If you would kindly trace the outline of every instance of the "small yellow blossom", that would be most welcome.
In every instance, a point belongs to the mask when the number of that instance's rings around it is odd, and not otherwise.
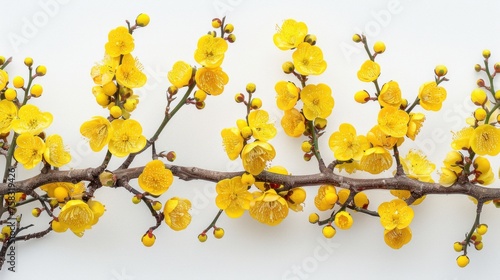
[[[359,164],[361,169],[368,172],[372,174],[378,174],[388,169],[392,166],[392,162],[393,162],[391,154],[385,148],[381,147],[373,147],[366,150],[363,155],[361,159]]]
[[[12,101],[6,100],[5,99],[0,101],[0,134],[4,134],[8,133],[11,129],[13,120],[17,118],[17,111],[18,113],[17,107]]]
[[[363,82],[372,82],[376,80],[379,76],[381,71],[379,64],[371,60],[366,60],[361,66],[359,71],[358,69],[357,75],[358,79]]]
[[[110,152],[114,155],[118,157],[123,157],[129,155],[130,153],[134,153],[138,152],[144,148],[146,144],[146,138],[142,134],[142,128],[139,122],[131,119],[124,120],[120,119],[115,119],[111,124],[112,130],[112,134],[108,146]]]
[[[193,70],[192,66],[187,63],[183,61],[177,61],[173,66],[171,71],[168,72],[167,77],[171,84],[178,88],[181,88],[185,86],[189,85],[190,81],[192,77]]]
[[[278,28],[277,33],[274,34],[273,39],[275,45],[281,50],[289,50],[295,48],[304,41],[304,39],[307,34],[308,30],[307,25],[303,22],[298,22],[292,19],[287,19],[282,24],[281,28]]]
[[[445,187],[448,187],[452,185],[456,182],[458,178],[457,173],[450,169],[445,167],[441,167],[440,177],[439,182],[439,184]]]
[[[397,82],[395,81],[389,81],[383,85],[379,95],[378,100],[381,106],[384,107],[390,106],[394,107],[399,108],[402,102],[401,91]]]
[[[305,120],[304,115],[294,108],[291,109],[286,111],[285,110],[283,116],[281,120],[281,125],[285,133],[289,136],[294,137],[298,137],[302,135],[305,130]]]
[[[337,195],[335,187],[331,185],[321,185],[318,189],[317,195],[316,195],[314,199],[314,203],[316,207],[319,211],[325,211],[333,208],[338,199],[338,195]]]
[[[82,237],[86,229],[90,229],[94,220],[94,213],[87,204],[81,200],[70,200],[63,206],[60,213],[58,217],[58,221],[69,228],[73,233],[79,237]]]
[[[225,53],[227,50],[228,46],[227,42],[223,38],[217,37],[208,34],[201,37],[198,41],[197,48],[194,55],[195,60],[204,67],[213,68],[219,67],[222,63],[224,58]]]
[[[390,193],[396,197],[403,200],[407,201],[412,195],[410,191],[404,190],[390,190]],[[417,199],[411,204],[413,205],[418,205],[425,200],[426,196],[424,195]]]
[[[341,163],[336,165],[335,168],[339,169],[339,171],[343,171],[344,169],[347,173],[351,174],[357,171],[357,170],[361,170],[360,166],[359,165],[359,161],[354,161],[353,159],[353,161]]]
[[[165,218],[164,219],[167,225],[172,229],[176,231],[182,230],[186,228],[190,224],[191,220],[191,216],[188,211],[190,210],[191,206],[191,202],[186,199],[175,197],[173,197],[166,202],[164,208],[164,214]]]
[[[454,150],[460,150],[464,149],[465,150],[469,149],[472,136],[475,131],[473,127],[466,127],[455,133],[453,133],[452,141],[451,146]]]
[[[43,154],[45,150],[46,146],[43,140],[39,137],[33,135],[29,133],[24,133],[19,135],[16,141],[17,147],[14,152],[14,156],[17,161],[22,164],[26,169],[30,169],[34,168],[37,164],[41,162]]]
[[[135,46],[133,37],[129,32],[127,28],[123,26],[120,26],[115,29],[111,30],[108,35],[108,41],[105,45],[105,49],[106,53],[112,57],[116,57],[122,55],[128,54],[133,50]]]
[[[394,249],[399,249],[403,246],[410,242],[410,241],[412,237],[412,233],[410,227],[406,227],[401,229],[395,228],[391,230],[384,230],[384,240],[387,245]]]
[[[269,114],[264,110],[252,110],[248,115],[248,123],[253,133],[253,137],[258,140],[264,141],[268,141],[276,136],[277,131],[273,123],[269,123]]]
[[[405,173],[411,178],[424,182],[434,182],[430,174],[436,169],[436,165],[429,161],[425,155],[418,151],[410,150],[405,158],[401,158],[401,162],[403,166]]]
[[[251,217],[262,223],[273,226],[277,225],[283,221],[287,217],[289,210],[288,205],[286,201],[282,196],[278,195],[274,189],[270,189],[269,191],[263,192],[258,191],[254,193],[254,199],[251,201],[249,211]]]
[[[356,135],[356,130],[350,123],[344,123],[339,126],[339,131],[335,132],[330,136],[329,141],[329,147],[334,153],[335,159],[343,161],[347,161],[351,159],[360,160],[363,155],[364,151],[370,148],[370,144],[367,139],[364,135]]]
[[[406,204],[406,202],[400,199],[394,199],[393,201],[387,202],[382,203],[378,208],[378,212],[380,216],[380,221],[383,227],[387,230],[391,230],[396,228],[401,229],[408,227],[412,220],[414,216],[413,209]]]
[[[168,190],[173,181],[173,175],[171,171],[165,167],[164,163],[160,160],[156,159],[149,162],[145,165],[143,172],[139,175],[138,180],[139,186],[145,191],[154,196],[159,196]]]
[[[69,152],[64,147],[62,138],[59,134],[55,134],[47,137],[45,141],[46,147],[44,154],[44,159],[52,166],[56,167],[60,167],[70,162],[71,160],[71,156]]]
[[[48,196],[52,198],[56,198],[55,194],[54,192],[56,188],[60,187],[65,188],[67,192],[69,197],[73,199],[81,199],[82,195],[85,190],[85,186],[84,182],[80,182],[75,184],[68,182],[54,182],[56,183],[52,183],[46,184],[41,186],[40,189],[46,192]]]
[[[385,107],[380,110],[378,117],[378,123],[382,131],[386,134],[390,136],[397,137],[403,137],[406,135],[408,128],[408,123],[410,118],[407,112],[403,110],[399,110],[399,108],[391,107]]]
[[[432,81],[424,84],[420,87],[418,97],[420,100],[420,104],[423,109],[427,110],[436,111],[440,110],[442,106],[442,102],[446,99],[447,91],[442,87],[437,85],[436,81]]]
[[[470,138],[470,146],[475,153],[479,155],[486,155],[495,156],[500,153],[500,129],[493,126],[489,124],[482,124],[475,128]]]
[[[249,173],[253,175],[257,175],[261,173],[265,168],[266,164],[274,158],[276,154],[274,147],[270,144],[264,141],[260,141],[256,141],[245,145],[241,153],[241,156],[244,169]]]
[[[303,204],[306,198],[306,192],[303,188],[299,187],[297,187],[285,192],[284,198],[285,198],[288,204],[289,209],[290,209],[296,212],[303,211]]]
[[[410,120],[409,118],[408,129],[406,135],[406,136],[412,140],[415,140],[415,138],[418,134],[419,133],[424,121],[426,119],[424,114],[420,113],[413,113],[413,112],[409,114]]]
[[[296,72],[302,75],[319,75],[323,73],[326,69],[327,65],[326,61],[323,59],[323,55],[322,50],[318,47],[305,42],[299,44],[297,48],[292,55],[292,57]]]
[[[252,194],[247,190],[247,186],[241,182],[241,176],[237,176],[230,179],[225,179],[218,182],[216,186],[216,191],[218,195],[216,197],[216,203],[217,207],[223,210],[229,217],[233,218],[237,218],[242,216],[245,210],[248,210],[251,202],[253,198]]]
[[[312,121],[318,117],[326,119],[331,113],[333,109],[334,105],[334,100],[332,96],[331,90],[329,86],[325,84],[320,84],[316,85],[310,84],[303,88],[301,94],[301,98],[303,102],[303,112],[306,119]]]
[[[111,124],[108,119],[101,116],[95,116],[90,120],[82,124],[80,128],[80,133],[85,137],[89,139],[89,143],[92,151],[97,152],[101,150],[105,146],[108,144],[113,134],[113,130]]]
[[[446,168],[453,170],[457,174],[461,172],[463,169],[464,162],[462,161],[464,160],[463,156],[460,152],[456,151],[450,151],[452,152],[448,152],[443,162]]]
[[[97,64],[91,68],[91,76],[95,84],[100,85],[105,85],[112,81],[115,76],[116,68],[118,67],[120,59],[119,57],[112,57],[108,55],[105,55],[101,63]]]
[[[142,65],[130,54],[128,54],[123,56],[121,64],[117,67],[116,72],[116,79],[119,84],[123,86],[131,89],[133,88],[137,88],[141,87],[146,83],[147,79],[146,75],[142,71]]]
[[[104,214],[105,210],[105,206],[100,202],[96,200],[89,200],[87,203],[89,207],[92,211],[94,215],[94,218],[92,222],[92,225],[95,225],[98,221],[100,217]]]
[[[18,112],[18,119],[14,119],[12,122],[12,127],[15,132],[19,134],[28,133],[35,135],[38,135],[52,123],[53,117],[51,113],[47,112],[41,112],[37,106],[30,104],[26,104],[21,107]]]
[[[232,128],[226,128],[221,131],[221,136],[223,141],[223,145],[226,152],[229,158],[229,159],[234,160],[239,156],[241,151],[243,148],[244,144],[244,140],[240,133],[240,129],[234,127]]]
[[[294,107],[298,100],[300,90],[294,83],[287,81],[279,81],[275,86],[275,90],[277,94],[276,99],[276,104],[279,109],[284,111],[292,109]]]
[[[378,146],[383,147],[387,149],[391,149],[392,147],[398,143],[398,138],[386,135],[382,130],[381,131],[380,125],[375,125],[367,134],[367,138],[370,143],[374,146]]]
[[[1,69],[0,70],[0,90],[3,90],[6,86],[9,79],[8,74],[5,70]]]
[[[229,79],[228,75],[219,67],[214,68],[202,67],[196,71],[195,78],[197,86],[202,90],[211,95],[217,96],[221,94],[224,90],[224,86],[228,83]]]
[[[335,216],[334,222],[337,227],[341,229],[345,230],[349,229],[352,225],[353,223],[353,219],[349,212],[345,211],[339,211]]]

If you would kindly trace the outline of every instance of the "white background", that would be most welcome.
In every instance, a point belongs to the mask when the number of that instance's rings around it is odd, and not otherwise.
[[[243,91],[247,82],[257,83],[257,94],[278,126],[279,136],[271,141],[279,154],[272,165],[285,165],[293,175],[317,172],[315,162],[303,162],[299,144],[305,139],[288,139],[279,126],[281,114],[275,107],[274,83],[293,78],[281,73],[281,63],[291,59],[291,52],[280,51],[273,45],[272,36],[284,19],[291,18],[307,23],[310,33],[316,34],[328,66],[323,75],[311,78],[310,83],[326,83],[331,86],[336,103],[321,147],[327,162],[334,158],[327,146],[327,138],[343,122],[353,123],[363,134],[375,123],[377,106],[355,104],[353,94],[362,88],[374,92],[372,85],[359,82],[355,74],[367,55],[351,39],[353,32],[365,33],[371,43],[383,39],[388,50],[376,59],[382,66],[381,83],[396,79],[408,101],[413,101],[421,83],[432,80],[435,64],[446,64],[449,70],[448,97],[440,113],[430,112],[417,141],[407,140],[402,149],[403,155],[410,149],[422,149],[439,168],[446,152],[450,150],[451,131],[460,129],[474,107],[470,104],[469,95],[480,75],[473,70],[474,64],[482,62],[482,49],[491,48],[493,62],[500,60],[498,12],[500,1],[255,1],[233,0],[185,1],[41,1],[10,1],[2,4],[0,55],[15,57],[8,70],[11,76],[27,74],[22,62],[25,56],[34,57],[35,65],[44,64],[48,69],[47,75],[37,81],[45,87],[44,95],[32,103],[54,114],[54,122],[47,132],[60,134],[73,155],[72,169],[98,166],[104,154],[91,153],[79,132],[80,124],[94,116],[108,113],[95,103],[91,91],[90,67],[102,59],[108,31],[145,12],[151,16],[151,25],[134,33],[136,48],[132,53],[142,61],[149,79],[145,88],[137,91],[142,100],[133,116],[143,124],[145,136],[150,137],[161,120],[165,106],[166,74],[176,60],[183,60],[195,65],[193,54],[198,38],[211,29],[211,18],[227,15],[227,22],[234,23],[237,42],[230,45],[223,66],[230,79],[223,95],[208,98],[206,108],[200,112],[193,107],[183,108],[166,129],[157,146],[159,150],[176,150],[178,158],[176,164],[225,171],[241,170],[240,161],[230,162],[221,147],[220,132],[221,128],[235,126],[235,119],[244,117],[244,108],[233,101],[234,94]],[[223,215],[217,224],[225,229],[226,236],[218,241],[210,235],[206,243],[198,243],[197,236],[210,222],[216,213],[214,183],[175,181],[169,191],[160,198],[164,201],[173,196],[189,197],[193,203],[191,225],[184,232],[174,232],[164,225],[156,231],[157,241],[153,248],[145,248],[140,241],[141,236],[154,222],[145,206],[132,204],[130,194],[124,190],[99,189],[95,197],[106,205],[107,211],[98,224],[79,238],[69,232],[62,234],[52,233],[45,238],[16,244],[16,273],[8,272],[6,263],[0,273],[0,279],[95,279],[118,280],[145,279],[319,279],[334,278],[363,279],[466,279],[495,275],[500,253],[498,211],[492,204],[485,207],[481,220],[489,225],[482,252],[470,249],[471,264],[465,269],[458,268],[454,260],[459,254],[453,251],[453,242],[462,240],[474,220],[475,206],[468,198],[461,196],[429,196],[422,205],[414,207],[415,217],[411,225],[414,239],[400,250],[392,250],[383,242],[383,230],[377,218],[354,213],[354,226],[348,231],[339,230],[332,240],[324,241],[320,228],[307,223],[307,215],[315,210],[312,202],[316,188],[310,188],[304,213],[293,213],[278,227],[269,227],[252,220],[247,214],[235,221]],[[392,198],[385,191],[369,192],[372,209]],[[36,229],[45,229],[49,219],[33,219],[27,207],[23,224],[36,223]],[[36,174],[37,170],[18,172],[19,179]],[[135,162],[134,167],[148,162],[148,153]],[[121,159],[112,159],[111,168],[119,166]],[[369,177],[358,172],[357,177]],[[497,160],[492,163],[498,171]]]

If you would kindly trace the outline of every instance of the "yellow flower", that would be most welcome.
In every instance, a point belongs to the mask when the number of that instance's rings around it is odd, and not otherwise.
[[[314,199],[314,203],[316,207],[319,211],[325,211],[333,208],[338,199],[338,195],[337,195],[335,187],[331,185],[321,185],[318,189],[317,195],[316,195]]]
[[[363,82],[372,82],[376,80],[379,76],[381,70],[379,64],[371,60],[366,60],[361,66],[359,71],[358,69],[357,75],[358,79]]]
[[[325,84],[320,84],[316,85],[310,84],[303,88],[301,94],[301,98],[303,102],[303,111],[305,118],[311,121],[318,117],[326,119],[331,113],[333,109],[334,105],[334,100],[332,96],[330,87]]]
[[[269,119],[269,114],[264,110],[252,110],[248,116],[248,122],[249,126],[252,130],[253,134],[252,134],[255,139],[263,141],[267,141],[275,137],[277,132],[275,127],[273,123],[268,123]]]
[[[81,200],[70,200],[63,206],[60,213],[58,217],[58,221],[70,229],[73,233],[79,237],[82,237],[86,229],[90,229],[94,220],[94,213],[87,204]]]
[[[390,106],[394,107],[399,108],[402,102],[401,91],[397,82],[393,81],[389,81],[383,85],[379,95],[378,100],[381,106],[384,107]]]
[[[298,137],[302,135],[305,130],[305,119],[303,115],[297,109],[293,108],[292,109],[285,111],[283,116],[281,120],[281,125],[285,133],[289,136],[294,137]]]
[[[493,126],[489,124],[482,124],[475,128],[470,138],[470,146],[475,153],[479,155],[486,155],[495,156],[500,153],[500,129]]]
[[[284,194],[280,193],[286,200],[288,204],[289,209],[290,209],[296,212],[303,211],[303,204],[306,198],[306,192],[303,188],[299,187],[292,189],[288,191],[283,192]]]
[[[257,175],[261,173],[265,168],[266,164],[274,158],[276,154],[274,147],[270,144],[266,142],[257,140],[257,141],[245,145],[241,153],[241,156],[244,169],[249,173],[253,175]]]
[[[413,113],[413,112],[409,114],[409,118],[408,129],[406,135],[406,136],[412,140],[415,140],[415,138],[418,134],[425,120],[426,119],[424,114],[420,113]]]
[[[270,189],[269,191],[263,192],[258,191],[254,193],[254,199],[251,201],[249,211],[251,217],[262,223],[273,226],[277,225],[283,221],[287,217],[289,210],[288,205],[285,199],[276,193],[275,189]]]
[[[403,137],[406,135],[408,128],[409,116],[407,112],[398,108],[392,107],[385,107],[380,110],[378,117],[378,123],[382,132],[390,136],[397,137]]]
[[[410,227],[406,227],[401,229],[395,228],[391,230],[384,230],[384,240],[387,245],[394,249],[398,249],[410,242],[410,241],[412,237],[412,233]]]
[[[359,161],[354,161],[354,160],[350,162],[346,162],[341,164],[338,164],[334,167],[340,170],[338,171],[343,171],[344,169],[347,173],[351,174],[357,171],[357,170],[361,170],[360,166],[359,165]]]
[[[94,200],[89,200],[87,203],[89,207],[93,213],[94,214],[94,218],[91,224],[91,225],[95,225],[98,221],[100,217],[104,214],[105,210],[105,208],[103,204],[98,201]]]
[[[225,86],[228,82],[229,78],[225,72],[219,67],[214,68],[202,67],[196,71],[195,78],[197,86],[202,90],[211,95],[215,96],[220,95],[223,91]]]
[[[463,156],[460,152],[456,151],[450,151],[452,152],[448,152],[443,162],[446,168],[450,169],[456,173],[460,173],[463,169],[464,162],[462,161],[464,160]]]
[[[439,184],[445,187],[448,187],[452,185],[457,181],[458,177],[457,173],[450,169],[445,167],[441,167],[440,177],[439,182]]]
[[[380,216],[380,221],[383,227],[387,230],[391,230],[396,228],[401,229],[408,227],[412,220],[414,216],[413,209],[406,204],[406,202],[400,199],[394,199],[393,201],[387,202],[382,203],[378,208],[378,212]]]
[[[125,87],[130,88],[137,88],[141,87],[146,83],[147,79],[146,75],[142,71],[142,65],[130,54],[128,54],[123,56],[121,64],[117,67],[116,72],[116,79],[119,84]]]
[[[335,132],[330,136],[329,141],[329,147],[334,153],[335,159],[343,161],[347,161],[351,159],[360,160],[363,155],[364,151],[370,148],[370,144],[365,136],[361,135],[356,135],[356,131],[352,124],[344,123],[339,126],[339,131]]]
[[[393,160],[391,155],[385,148],[381,147],[375,147],[368,149],[364,152],[363,156],[360,161],[360,168],[363,170],[368,172],[372,174],[378,174],[390,168],[392,165]]]
[[[341,229],[345,230],[349,229],[352,225],[353,223],[353,219],[351,215],[346,211],[339,211],[335,216],[334,222],[337,227]]]
[[[59,134],[55,134],[47,137],[45,141],[46,147],[44,154],[44,159],[52,166],[56,167],[60,167],[70,162],[71,160],[71,156],[69,152],[64,147],[62,138]]]
[[[85,185],[83,181],[80,182],[75,184],[68,182],[58,182],[46,184],[41,186],[40,189],[46,192],[48,196],[52,198],[56,198],[54,192],[55,189],[59,187],[66,189],[68,196],[72,198],[73,199],[81,199],[82,195],[85,190]]]
[[[244,141],[243,137],[242,137],[238,128],[232,127],[234,128],[226,128],[221,131],[221,135],[223,140],[223,145],[226,152],[229,158],[229,159],[234,160],[238,157],[242,149],[243,149]]]
[[[277,33],[274,34],[273,39],[274,44],[281,50],[289,50],[295,48],[304,41],[305,36],[307,35],[308,29],[306,24],[302,22],[298,22],[292,19],[287,19],[282,24],[281,28],[278,28]]]
[[[382,130],[381,131],[380,125],[375,125],[367,134],[367,138],[370,143],[374,146],[378,146],[383,147],[387,149],[391,149],[392,147],[398,143],[398,139],[402,139],[386,135]]]
[[[13,120],[17,118],[17,106],[11,101],[5,99],[0,101],[0,134],[5,134],[9,132],[11,128]]]
[[[462,150],[460,149],[466,150],[470,148],[470,145],[471,139],[475,131],[473,127],[466,127],[455,133],[453,133],[452,141],[451,146],[454,150]]]
[[[284,111],[289,110],[293,108],[297,102],[299,95],[300,90],[294,83],[285,81],[279,81],[275,86],[275,90],[277,94],[276,99],[276,104],[279,109]]]
[[[118,157],[123,157],[129,155],[130,153],[134,153],[138,152],[144,148],[146,144],[146,138],[142,134],[142,128],[139,122],[131,119],[124,120],[120,119],[115,119],[111,124],[112,130],[112,134],[108,146],[110,152],[114,155]]]
[[[44,141],[39,137],[33,135],[29,133],[24,133],[19,135],[16,141],[17,147],[14,152],[14,156],[17,161],[22,164],[27,169],[31,169],[41,162],[42,158],[44,152],[46,147]]]
[[[427,157],[420,152],[414,150],[410,150],[405,158],[401,158],[401,162],[403,166],[405,173],[411,178],[424,182],[434,182],[430,174],[435,170],[436,166],[426,158]]]
[[[194,57],[197,62],[203,66],[210,68],[214,68],[218,67],[222,64],[224,57],[226,50],[227,52],[228,45],[226,41],[222,38],[213,36],[208,34],[201,37],[198,41],[197,48],[195,52]]]
[[[94,116],[91,120],[86,122],[82,124],[80,128],[80,132],[84,137],[88,138],[91,149],[95,152],[102,150],[102,148],[108,144],[113,134],[112,126],[108,119],[101,116]]]
[[[138,180],[139,186],[145,191],[154,196],[159,196],[168,190],[173,181],[173,175],[171,171],[165,167],[164,163],[160,160],[153,160],[147,163],[142,173],[139,175]]]
[[[319,47],[310,45],[309,43],[303,42],[298,45],[297,49],[293,52],[292,57],[296,72],[302,75],[320,75],[326,70],[327,64],[324,60],[322,51]]]
[[[442,102],[446,99],[446,94],[447,96],[446,90],[442,87],[438,86],[435,81],[431,81],[424,84],[420,87],[418,97],[420,100],[420,105],[426,110],[436,111],[440,110],[442,106]]]
[[[105,45],[105,49],[106,53],[112,57],[116,57],[122,55],[129,54],[135,47],[133,38],[126,27],[120,26],[115,29],[111,30],[108,35],[108,41]]]
[[[53,117],[51,113],[47,112],[41,112],[37,106],[30,104],[26,104],[21,107],[18,112],[18,119],[12,120],[12,127],[15,132],[19,134],[28,133],[35,135],[38,135],[52,123]]]
[[[253,198],[252,194],[247,190],[247,186],[242,183],[240,175],[229,179],[225,179],[218,182],[216,186],[216,190],[217,194],[216,199],[216,203],[217,207],[225,211],[226,215],[232,218],[237,218],[243,215],[244,211],[249,209],[251,202]]]
[[[103,60],[100,64],[97,64],[91,68],[91,76],[95,84],[100,85],[104,85],[112,81],[115,75],[116,69],[118,67],[120,59],[119,57],[112,57],[106,54]]]
[[[8,74],[5,70],[1,69],[0,70],[0,90],[3,90],[6,86],[9,79]]]
[[[177,61],[173,66],[172,70],[168,72],[168,73],[167,77],[171,84],[178,88],[181,88],[185,86],[189,85],[190,81],[192,77],[193,69],[189,64],[183,61]]]
[[[164,214],[165,218],[164,219],[167,225],[172,229],[176,231],[182,230],[186,228],[190,224],[191,220],[191,216],[188,211],[190,210],[191,206],[191,202],[186,199],[175,197],[173,197],[166,202],[164,208]]]

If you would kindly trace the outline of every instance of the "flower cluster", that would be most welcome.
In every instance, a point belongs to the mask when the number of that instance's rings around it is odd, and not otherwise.
[[[478,107],[473,113],[471,117],[466,120],[467,126],[454,133],[451,145],[452,149],[447,155],[443,162],[444,166],[441,167],[440,184],[446,187],[450,186],[457,182],[459,178],[463,178],[472,182],[487,185],[491,184],[495,179],[494,173],[491,167],[489,159],[485,156],[497,156],[500,152],[500,129],[498,124],[500,123],[500,91],[495,91],[493,81],[495,74],[500,71],[500,64],[496,63],[493,70],[488,69],[489,65],[488,60],[491,54],[489,50],[484,50],[483,54],[485,66],[481,67],[478,63],[475,67],[477,72],[485,72],[492,83],[488,86],[482,78],[477,81],[478,88],[474,89],[471,93],[471,102]]]
[[[306,24],[302,22],[298,22],[292,19],[286,19],[273,37],[274,44],[281,50],[293,50],[292,57],[292,61],[283,62],[282,68],[285,74],[293,74],[300,82],[299,87],[294,82],[282,80],[277,82],[275,86],[277,107],[284,113],[280,123],[285,133],[291,137],[299,137],[304,134],[310,138],[301,145],[304,152],[304,159],[308,160],[314,155],[318,157],[317,150],[317,138],[321,135],[327,124],[326,118],[331,115],[334,105],[334,100],[331,89],[328,85],[323,83],[315,84],[306,84],[309,75],[320,75],[326,70],[327,64],[323,57],[323,53],[320,47],[316,46],[316,36],[312,34],[308,34],[308,28]]]
[[[412,234],[411,230],[409,226],[414,216],[413,209],[406,204],[406,202],[400,199],[394,199],[393,201],[381,203],[378,208],[378,212],[380,216],[380,221],[384,229],[384,240],[391,248],[398,249],[405,245],[411,240]]]

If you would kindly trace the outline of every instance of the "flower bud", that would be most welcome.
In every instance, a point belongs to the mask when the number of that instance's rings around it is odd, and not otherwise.
[[[474,112],[474,118],[478,121],[483,121],[486,117],[487,113],[485,109],[481,107],[481,108],[476,109]]]
[[[224,28],[224,32],[227,33],[232,33],[234,30],[234,26],[231,24],[226,24]]]
[[[385,43],[381,41],[378,41],[374,44],[373,49],[376,52],[374,53],[380,54],[384,52],[385,52],[386,48],[386,47]]]
[[[237,103],[240,103],[244,101],[245,100],[245,96],[241,93],[237,93],[234,98]]]
[[[478,79],[476,83],[478,87],[484,87],[485,85],[485,83],[483,79]]]
[[[228,42],[230,43],[234,43],[236,40],[236,36],[233,34],[229,34],[227,37]]]
[[[246,86],[246,91],[249,93],[254,93],[256,90],[256,85],[253,83],[248,83]]]
[[[255,110],[259,109],[260,107],[261,109],[262,104],[262,100],[259,98],[253,98],[251,101],[251,108]]]
[[[213,28],[220,28],[222,23],[221,19],[217,18],[213,18],[211,23]]]
[[[446,75],[448,70],[447,71],[447,67],[443,65],[437,65],[434,70],[434,72],[436,76],[441,77]]]
[[[177,94],[178,90],[178,88],[177,87],[172,85],[173,86],[171,86],[167,89],[168,93],[168,94],[173,96],[173,95]]]
[[[176,158],[176,154],[175,151],[169,151],[166,156],[166,157],[169,162],[173,162]]]
[[[358,43],[362,41],[362,39],[360,35],[359,34],[355,34],[352,36],[352,40],[356,43]]]
[[[204,108],[205,106],[205,102],[203,101],[198,101],[200,102],[196,102],[196,108],[200,110]]]
[[[476,72],[480,72],[482,69],[481,65],[477,64],[475,64],[474,68]]]
[[[327,119],[322,118],[318,117],[314,120],[314,126],[318,129],[322,130],[323,128],[324,130],[327,125]]]
[[[485,59],[488,59],[491,55],[491,54],[490,50],[486,49],[484,50],[483,50],[482,54]]]
[[[315,45],[317,41],[317,37],[315,35],[311,34],[307,34],[304,39],[304,42],[306,42],[310,44],[311,45]]]
[[[33,59],[30,57],[26,57],[24,60],[24,64],[29,67],[31,67],[33,64]]]
[[[142,13],[138,15],[136,19],[136,25],[142,27],[144,27],[148,25],[150,21],[150,19],[149,15],[145,14],[146,13]]]
[[[282,69],[285,74],[289,74],[293,72],[294,70],[294,66],[293,62],[288,61],[282,64]]]
[[[485,91],[479,88],[477,88],[473,90],[471,94],[471,99],[474,104],[478,106],[480,106],[484,105],[487,100],[487,96]]]
[[[368,92],[366,90],[362,90],[357,92],[356,92],[354,97],[355,101],[361,104],[363,104],[369,101],[370,100],[370,96]]]

